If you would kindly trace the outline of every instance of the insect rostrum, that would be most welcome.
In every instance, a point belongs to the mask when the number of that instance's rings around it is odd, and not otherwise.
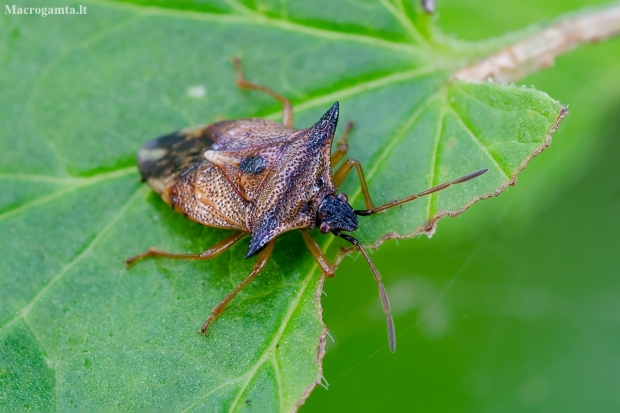
[[[358,216],[371,215],[479,176],[488,171],[484,169],[399,200],[377,207],[372,203],[361,166],[357,160],[347,159],[333,172],[349,150],[345,140],[352,124],[348,124],[335,152],[330,152],[338,121],[339,107],[338,101],[310,128],[299,130],[293,129],[293,111],[288,100],[270,89],[244,80],[239,61],[235,60],[238,87],[266,92],[283,103],[283,124],[256,118],[217,122],[206,126],[187,129],[150,141],[138,152],[138,166],[144,180],[173,208],[187,217],[204,225],[233,230],[232,234],[200,254],[176,254],[150,248],[144,253],[126,260],[128,265],[145,257],[164,257],[178,259],[204,260],[213,258],[249,234],[250,240],[245,258],[258,255],[252,270],[245,280],[215,307],[201,329],[205,335],[209,326],[233,298],[263,269],[271,254],[277,235],[299,228],[310,251],[326,275],[332,277],[335,270],[307,230],[317,228],[324,234],[331,233],[350,242],[358,248],[369,265],[377,283],[387,320],[390,349],[395,351],[395,333],[387,296],[379,273],[365,250],[356,238],[343,232],[352,232],[358,228]],[[345,193],[336,193],[349,172],[356,168],[364,196],[366,210],[353,210]]]

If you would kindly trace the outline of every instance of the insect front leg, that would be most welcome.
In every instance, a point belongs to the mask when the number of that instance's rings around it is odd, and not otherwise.
[[[150,248],[145,252],[125,260],[128,267],[135,262],[142,259],[152,257],[162,257],[174,259],[195,260],[208,260],[220,254],[232,246],[244,236],[244,232],[239,231],[223,239],[202,253],[200,254],[180,254],[167,252],[154,248]]]
[[[252,270],[248,276],[216,306],[212,311],[212,313],[200,329],[201,333],[206,335],[208,329],[210,325],[222,312],[229,302],[261,272],[265,266],[272,253],[275,242],[276,241],[272,239],[258,255]]]
[[[334,235],[338,236],[350,242],[356,246],[362,254],[369,265],[375,279],[377,283],[384,311],[386,315],[389,342],[391,351],[394,352],[396,347],[396,341],[394,324],[385,288],[380,275],[366,251],[357,239],[349,235],[335,231]],[[307,246],[326,276],[333,278],[336,266],[329,263],[325,255],[316,242],[304,229],[301,232]]]
[[[337,149],[331,156],[330,161],[332,168],[341,161],[346,154],[349,148],[349,146],[346,142],[350,131],[354,125],[354,123],[349,121],[346,126],[342,136],[336,143],[338,145]]]
[[[324,253],[314,239],[308,234],[306,230],[301,230],[302,235],[307,246],[310,251],[326,276],[333,278],[336,268],[336,266],[329,263],[327,258]]]
[[[333,175],[333,179],[335,187],[340,187],[351,170],[355,167],[357,171],[363,195],[365,200],[365,204],[367,209],[374,209],[374,206],[371,200],[370,195],[361,165],[356,159],[348,158],[338,169]]]
[[[274,98],[283,104],[283,124],[288,127],[293,127],[293,110],[290,101],[285,97],[265,86],[255,83],[249,81],[244,78],[241,62],[239,58],[234,58],[233,61],[237,74],[236,84],[239,88],[259,91],[267,94]]]

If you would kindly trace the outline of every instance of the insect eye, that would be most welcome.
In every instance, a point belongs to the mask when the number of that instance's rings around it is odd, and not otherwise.
[[[324,185],[324,181],[322,177],[319,177],[316,183],[316,184],[319,189],[323,187]]]

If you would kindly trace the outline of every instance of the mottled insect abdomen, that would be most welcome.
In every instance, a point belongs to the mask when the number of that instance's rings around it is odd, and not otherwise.
[[[197,167],[204,158],[203,155],[214,143],[210,136],[205,133],[205,127],[198,127],[184,129],[158,138],[150,141],[138,152],[137,161],[138,167],[143,178],[156,192],[162,195],[182,173],[193,167]]]

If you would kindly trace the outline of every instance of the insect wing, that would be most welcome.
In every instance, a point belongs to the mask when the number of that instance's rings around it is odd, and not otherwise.
[[[226,176],[228,180],[245,200],[249,202],[253,201],[262,188],[266,179],[272,170],[282,153],[286,143],[276,143],[278,144],[267,145],[263,147],[232,151],[221,151],[209,150],[205,152],[205,158],[210,162],[219,167]]]
[[[137,162],[144,181],[159,194],[163,196],[166,192],[182,174],[193,168],[197,167],[204,159],[203,155],[205,151],[211,148],[214,143],[213,139],[207,134],[205,126],[200,126],[181,130],[150,141],[138,152]]]
[[[155,139],[147,143],[138,153],[138,166],[144,180],[170,205],[185,216],[204,225],[246,231],[246,201],[234,190],[220,169],[206,160],[203,154],[215,144],[205,126],[186,129]]]
[[[261,147],[287,141],[296,131],[293,129],[278,123],[264,119],[254,118],[249,119],[245,119],[217,122],[207,126],[206,132],[216,143],[212,148],[213,150],[224,151],[242,150]]]
[[[204,153],[211,149],[218,151],[235,151],[261,148],[287,140],[295,131],[278,123],[262,119],[242,119],[237,120],[217,122],[206,126],[187,128],[155,139],[147,143],[138,153],[138,166],[144,180],[157,192],[162,196],[180,176],[204,161]]]
[[[206,129],[207,134],[213,139],[214,143],[210,150],[205,152],[205,158],[210,162],[220,168],[236,191],[248,202],[253,202],[263,187],[264,183],[290,141],[299,133],[293,129],[276,122],[263,119],[254,118],[219,122],[209,125]]]

